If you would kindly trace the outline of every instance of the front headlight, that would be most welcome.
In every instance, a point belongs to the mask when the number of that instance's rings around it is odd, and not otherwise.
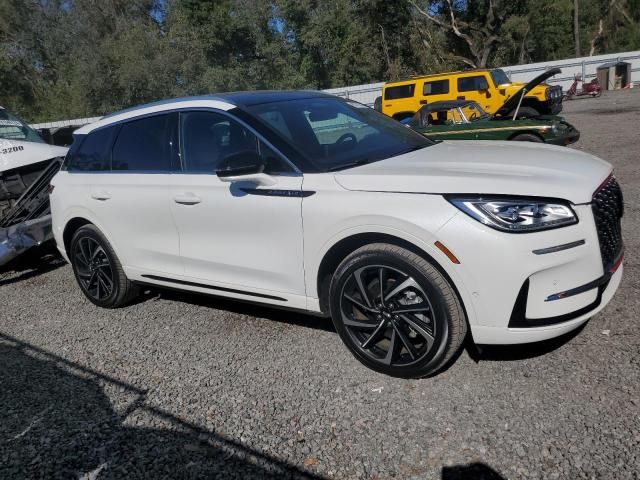
[[[568,204],[558,200],[552,200],[532,198],[478,197],[448,196],[447,200],[468,215],[488,226],[498,230],[513,233],[524,233],[545,230],[574,224],[578,222],[576,215]]]

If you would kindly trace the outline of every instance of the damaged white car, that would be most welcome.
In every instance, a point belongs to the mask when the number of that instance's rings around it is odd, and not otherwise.
[[[47,187],[50,180],[58,170],[61,162],[69,149],[48,144],[37,132],[23,121],[0,106],[0,266],[4,265],[26,250],[51,238],[51,221]]]

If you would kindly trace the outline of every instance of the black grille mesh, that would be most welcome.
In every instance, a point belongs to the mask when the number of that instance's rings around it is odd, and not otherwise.
[[[615,263],[622,249],[623,245],[620,220],[623,215],[623,198],[621,189],[614,176],[610,176],[593,195],[592,208],[598,235],[603,265],[606,271]]]

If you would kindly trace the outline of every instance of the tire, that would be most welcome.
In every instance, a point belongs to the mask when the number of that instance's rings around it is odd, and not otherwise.
[[[465,314],[457,294],[445,276],[428,261],[418,255],[403,248],[388,244],[379,243],[362,247],[350,254],[338,267],[332,279],[330,289],[330,310],[334,325],[344,343],[358,360],[371,369],[391,376],[405,378],[419,378],[434,374],[452,359],[460,349],[467,333],[467,323]],[[379,306],[381,297],[384,297],[384,306]]]
[[[379,96],[375,98],[374,103],[374,110],[379,111],[377,112],[382,112],[382,98],[383,97]]]
[[[543,143],[543,139],[538,136],[534,134],[531,134],[525,133],[523,134],[519,134],[510,139],[513,141],[521,141],[532,142]]]
[[[69,256],[77,282],[87,299],[96,305],[105,308],[118,308],[126,305],[139,294],[139,288],[127,278],[117,257],[110,244],[98,228],[90,224],[78,229],[72,237],[69,252]]]
[[[540,115],[540,112],[536,109],[532,107],[526,106],[521,106],[519,110],[518,111],[518,117],[516,118],[527,118],[536,117]],[[515,113],[515,108],[510,114],[512,117]]]

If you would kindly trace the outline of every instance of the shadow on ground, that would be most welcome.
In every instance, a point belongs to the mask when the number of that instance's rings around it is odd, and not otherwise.
[[[7,264],[0,267],[0,286],[12,284],[20,282],[59,268],[65,264],[65,262],[57,251],[53,242],[47,242],[39,246],[31,249],[18,257]]]
[[[241,315],[251,316],[302,327],[331,332],[336,332],[331,319],[310,314],[303,311],[291,310],[271,307],[264,305],[225,299],[225,298],[183,291],[164,289],[160,289],[154,286],[145,293],[148,297],[156,295],[168,300],[181,302],[213,309],[222,310]]]
[[[81,366],[9,336],[0,333],[0,478],[22,479],[33,478],[80,478],[89,479],[114,478],[262,478],[284,479],[321,478],[299,468],[247,447],[234,440],[184,421],[165,411],[146,405],[146,391]],[[124,412],[116,413],[102,388],[107,384],[129,394],[132,402]],[[161,423],[168,428],[144,428],[125,425],[125,420],[132,415],[152,416],[155,424]]]
[[[447,467],[443,467],[441,479],[444,480],[506,480],[506,478],[501,475],[490,467],[482,463],[474,463],[467,465],[459,465]]]

